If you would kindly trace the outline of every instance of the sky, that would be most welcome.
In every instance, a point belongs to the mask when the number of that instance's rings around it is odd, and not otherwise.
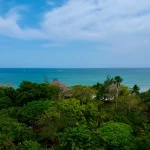
[[[117,68],[150,67],[150,0],[0,0],[0,68],[76,68]]]

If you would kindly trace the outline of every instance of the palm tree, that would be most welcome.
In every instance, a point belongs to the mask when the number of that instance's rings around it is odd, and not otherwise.
[[[118,87],[119,85],[120,87],[120,83],[124,80],[119,76],[115,76],[114,80]]]
[[[117,99],[119,94],[119,90],[120,84],[123,80],[120,76],[115,76],[114,81],[116,84],[117,88],[116,101],[116,109],[117,107]]]

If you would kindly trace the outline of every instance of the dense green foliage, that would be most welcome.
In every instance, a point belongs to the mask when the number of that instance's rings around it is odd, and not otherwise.
[[[34,83],[27,81],[23,81],[17,89],[10,87],[0,86],[0,150],[75,150],[150,150],[150,90],[140,93],[140,88],[136,85],[131,89],[121,84],[123,80],[120,76],[112,77],[108,76],[104,82],[105,83],[98,83],[92,86],[86,86],[78,85],[69,87],[55,79],[51,84],[47,79],[45,83]]]
[[[35,101],[29,102],[22,107],[18,110],[18,118],[23,122],[29,122],[31,120],[36,120],[44,111],[45,110],[49,109],[50,105],[50,101],[46,100],[48,101],[44,101],[38,100],[40,101]]]

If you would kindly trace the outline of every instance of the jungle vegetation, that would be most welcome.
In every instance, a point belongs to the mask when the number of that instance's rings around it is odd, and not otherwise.
[[[34,83],[27,81],[23,81],[17,89],[7,86],[0,86],[0,150],[150,150],[150,90],[144,92],[140,92],[140,88],[135,84],[132,89],[122,85],[123,79],[119,76],[112,78],[109,75],[103,83],[97,83],[93,86],[77,85],[69,87],[56,79],[50,83],[47,79],[42,83]]]

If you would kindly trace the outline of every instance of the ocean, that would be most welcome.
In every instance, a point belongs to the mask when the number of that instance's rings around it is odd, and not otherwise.
[[[64,68],[58,69],[59,68],[52,69],[48,68],[44,69],[36,68],[19,68],[15,69],[11,68],[11,69],[6,68],[8,69],[1,68],[0,71],[0,84],[3,84],[12,83],[13,87],[17,88],[21,82],[25,80],[39,83],[43,82],[45,77],[50,81],[51,81],[55,78],[67,84],[68,86],[80,84],[85,85],[92,85],[97,83],[98,82],[103,83],[107,76],[108,74],[112,77],[120,75],[123,79],[123,84],[131,88],[132,88],[134,84],[136,84],[140,87],[142,92],[143,91],[148,90],[150,87],[150,68],[136,68],[132,69],[126,68],[106,68],[100,69],[102,68],[88,69],[62,69]]]

